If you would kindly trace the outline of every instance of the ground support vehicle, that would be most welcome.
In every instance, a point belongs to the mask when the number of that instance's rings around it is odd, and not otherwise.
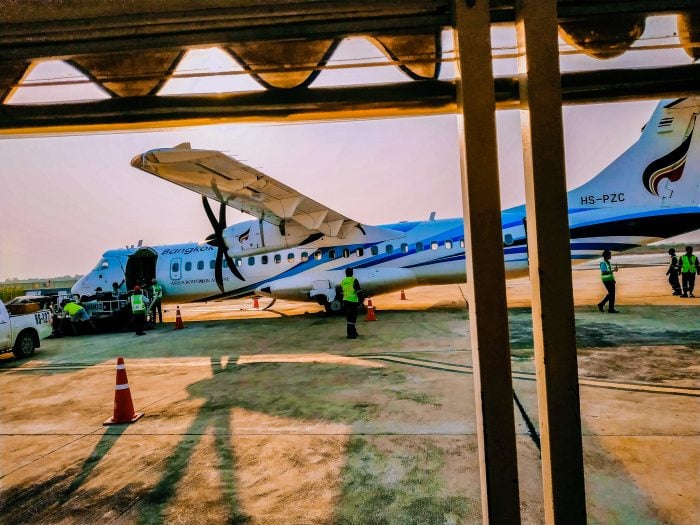
[[[37,307],[35,312],[12,314],[0,300],[0,353],[11,352],[18,358],[30,357],[40,345],[41,340],[52,334],[52,313],[50,309],[41,309]]]

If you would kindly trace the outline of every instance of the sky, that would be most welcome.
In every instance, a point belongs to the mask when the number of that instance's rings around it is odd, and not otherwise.
[[[224,124],[153,131],[14,138],[0,136],[0,208],[4,217],[0,224],[0,281],[9,278],[51,277],[88,272],[105,250],[138,243],[153,245],[202,240],[212,231],[197,194],[129,166],[130,159],[144,151],[190,142],[193,148],[222,150],[320,202],[360,222],[370,224],[426,219],[435,210],[439,219],[462,215],[457,116],[439,116],[284,124]],[[658,101],[620,103],[564,107],[567,183],[571,189],[590,179],[634,142]],[[497,117],[502,203],[505,208],[525,202],[519,111],[498,111]],[[621,57],[603,62],[577,54],[562,57],[562,71],[691,63],[682,49],[628,52]],[[240,75],[193,80],[175,79],[165,85],[162,94],[260,89],[251,79]],[[394,67],[323,71],[313,86],[408,80]],[[54,88],[20,88],[10,102],[21,103],[103,97],[98,88],[91,85]],[[234,70],[238,68],[219,50],[198,50],[189,53],[178,70]],[[366,39],[356,38],[342,42],[332,60],[375,60],[382,56]],[[643,39],[653,43],[674,41],[675,23],[672,17],[649,18]],[[56,78],[78,74],[63,63],[47,62],[35,67],[28,79]],[[494,29],[494,46],[514,45],[512,30]],[[514,74],[515,60],[495,60],[495,75]],[[227,224],[251,218],[229,208]],[[452,64],[445,64],[441,78],[453,77]],[[451,37],[446,33],[443,49],[451,49]]]

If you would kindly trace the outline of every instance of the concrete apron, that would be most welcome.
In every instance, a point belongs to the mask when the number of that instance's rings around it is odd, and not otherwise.
[[[428,311],[378,311],[376,323],[360,323],[360,340],[346,341],[343,320],[317,314],[272,318],[194,322],[185,317],[186,330],[176,331],[168,324],[137,340],[131,333],[48,340],[31,360],[0,362],[5,401],[1,416],[0,512],[8,522],[94,521],[220,523],[330,523],[335,522],[480,523],[479,478],[475,448],[472,375],[465,313],[453,286],[440,297],[408,291],[409,301],[433,304]],[[677,306],[627,307],[619,318],[582,307],[577,318],[588,514],[592,521],[631,523],[693,523],[700,509],[695,483],[700,465],[698,356],[693,318]],[[510,310],[515,391],[522,410],[515,405],[522,515],[525,523],[542,522],[540,465],[537,444],[529,429],[538,430],[527,308]],[[124,355],[135,409],[147,413],[137,424],[106,429],[100,423],[112,414],[116,355]]]

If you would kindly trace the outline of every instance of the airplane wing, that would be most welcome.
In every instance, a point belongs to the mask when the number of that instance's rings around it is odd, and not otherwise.
[[[155,149],[136,156],[131,161],[132,166],[184,187],[277,226],[288,218],[312,232],[318,232],[330,237],[342,237],[359,223],[313,200],[272,178],[218,151],[190,149],[190,143],[183,143],[173,148]]]

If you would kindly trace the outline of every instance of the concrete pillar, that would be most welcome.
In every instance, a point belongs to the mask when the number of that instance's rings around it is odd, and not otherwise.
[[[507,307],[506,298],[495,114],[495,98],[491,52],[489,5],[488,0],[454,0],[454,34],[458,73],[457,98],[461,145],[461,173],[465,228],[465,239],[470,327],[473,360],[483,517],[483,523],[520,524],[520,517]]]
[[[546,524],[586,524],[586,513],[577,363],[565,171],[561,88],[557,28],[557,0],[517,0],[516,5],[516,24],[519,52],[520,100],[525,176],[530,279],[532,286],[532,308],[541,444],[545,520]]]

